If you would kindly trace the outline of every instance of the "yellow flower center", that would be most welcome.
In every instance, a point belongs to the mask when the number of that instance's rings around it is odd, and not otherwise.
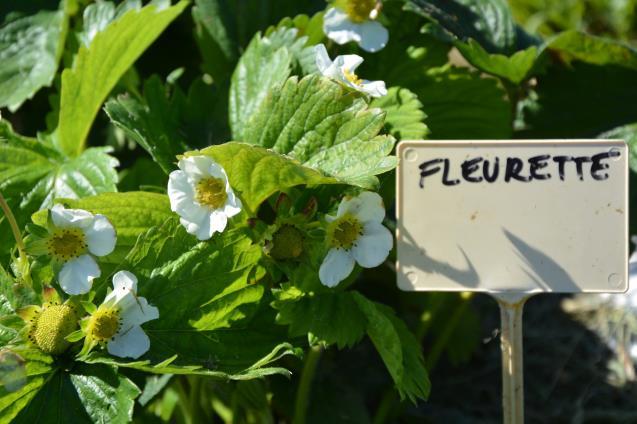
[[[339,248],[350,249],[355,245],[357,241],[363,234],[363,226],[357,218],[350,214],[345,214],[332,222],[328,228],[328,242],[331,247]]]
[[[78,257],[87,251],[87,245],[86,238],[82,230],[75,228],[59,228],[49,237],[47,245],[50,255],[60,260],[65,261]]]
[[[294,225],[284,225],[275,232],[272,238],[272,249],[270,250],[270,254],[274,259],[281,260],[298,258],[303,253],[303,235]]]
[[[196,186],[196,199],[198,203],[209,207],[212,209],[219,209],[224,205],[227,199],[227,194],[225,188],[225,183],[222,179],[211,177],[199,181]]]
[[[34,319],[34,324],[31,329],[29,336],[32,342],[38,346],[43,352],[53,355],[58,355],[63,353],[71,344],[64,338],[77,328],[77,316],[73,307],[68,305],[51,305],[45,307]]]
[[[346,13],[352,22],[360,23],[370,19],[371,12],[375,9],[376,5],[376,0],[338,0],[335,5]]]
[[[353,72],[348,69],[349,68],[344,68],[343,71],[345,78],[349,81],[355,85],[360,85],[362,84],[362,80]]]
[[[119,310],[116,308],[108,308],[100,307],[91,317],[88,327],[88,333],[94,340],[101,341],[106,341],[112,339],[117,333],[121,325],[121,320]]]

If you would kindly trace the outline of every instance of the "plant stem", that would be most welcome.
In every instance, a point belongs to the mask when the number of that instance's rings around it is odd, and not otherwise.
[[[0,192],[0,207],[3,211],[11,228],[13,235],[15,239],[19,254],[20,269],[23,273],[22,277],[26,283],[30,286],[30,277],[28,273],[28,259],[25,251],[25,247],[18,224],[4,196]]]
[[[309,402],[309,397],[313,380],[315,375],[317,366],[322,352],[322,347],[315,346],[310,348],[305,359],[305,361],[296,397],[294,415],[292,422],[294,424],[305,424],[306,420],[306,415]]]

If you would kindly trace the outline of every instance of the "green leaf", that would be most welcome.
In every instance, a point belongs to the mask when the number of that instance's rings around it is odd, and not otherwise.
[[[51,85],[56,73],[66,34],[68,22],[64,12],[60,11],[53,12],[42,11],[34,15],[23,17],[13,21],[0,28],[0,107],[8,107],[12,112],[18,109],[24,101],[32,97],[40,88]]]
[[[257,267],[262,254],[260,245],[253,245],[244,228],[227,231],[205,242],[199,242],[185,231],[174,219],[159,227],[154,227],[139,238],[135,247],[128,256],[123,268],[133,270],[140,280],[138,293],[159,309],[160,318],[143,325],[151,341],[150,351],[139,361],[128,361],[111,358],[99,351],[82,360],[116,364],[155,373],[201,374],[224,378],[254,378],[263,375],[289,373],[283,369],[269,365],[281,356],[297,353],[285,342],[285,332],[274,324],[274,312],[260,307],[264,288],[256,283],[263,274]]]
[[[176,156],[185,151],[187,147],[178,133],[176,118],[176,108],[169,104],[165,96],[165,90],[158,77],[154,76],[146,82],[144,92],[145,98],[144,102],[128,96],[120,96],[107,102],[105,106],[105,110],[111,121],[118,127],[124,130],[127,135],[145,149],[167,174],[176,167],[174,165]]]
[[[310,168],[303,166],[295,160],[258,146],[235,142],[231,142],[216,146],[212,146],[199,152],[211,157],[224,167],[233,188],[239,195],[243,201],[243,205],[250,213],[254,213],[262,202],[273,194],[293,186],[302,185],[336,184],[338,181]],[[189,156],[197,152],[188,152]]]
[[[430,382],[424,364],[420,345],[401,320],[395,317],[391,309],[371,301],[358,293],[353,292],[354,300],[367,319],[367,333],[380,355],[394,381],[402,399],[407,398],[415,403],[417,398],[426,399],[430,391]]]
[[[426,138],[429,131],[424,122],[426,115],[422,109],[423,106],[416,95],[407,89],[400,87],[390,87],[386,96],[375,99],[371,102],[370,106],[379,108],[386,112],[385,125],[386,131],[398,140],[417,140]]]
[[[609,139],[623,139],[627,144],[629,148],[629,164],[630,168],[633,172],[637,172],[637,123],[634,123],[615,128],[599,135],[598,138]]]
[[[187,5],[187,1],[182,1],[174,6],[163,8],[156,4],[150,4],[139,10],[130,10],[109,25],[95,36],[88,47],[82,46],[75,59],[73,67],[62,72],[62,80],[59,125],[56,131],[55,139],[60,150],[71,156],[77,156],[84,148],[86,139],[94,119],[103,101],[120,78],[144,51],[183,10]]]
[[[229,116],[233,139],[245,141],[245,132],[248,121],[264,102],[270,91],[276,86],[284,82],[291,73],[295,51],[298,55],[305,45],[306,37],[297,38],[298,31],[294,28],[281,28],[264,37],[257,33],[240,59],[232,76],[229,101]]]
[[[471,39],[466,43],[458,42],[455,45],[465,58],[475,67],[484,72],[506,79],[515,84],[519,84],[528,78],[530,73],[534,66],[538,57],[538,48],[534,46],[516,52],[512,55],[508,56],[501,54],[490,54],[479,44],[475,40]]]
[[[162,224],[175,216],[170,209],[169,201],[167,195],[139,191],[137,192],[115,193],[106,193],[95,196],[86,197],[81,199],[58,199],[55,203],[61,203],[70,208],[83,209],[95,214],[101,214],[106,216],[116,229],[117,235],[117,242],[115,250],[111,254],[99,260],[111,263],[120,263],[135,244],[138,237],[152,227]],[[46,219],[46,209],[35,214],[34,221]]]
[[[637,70],[637,50],[631,46],[612,39],[598,37],[582,32],[573,30],[563,32],[549,40],[546,44],[546,49],[558,52],[564,61],[568,62],[576,60],[596,65],[616,65],[628,68],[633,70]]]
[[[5,423],[12,422],[20,412],[38,393],[51,377],[53,362],[53,358],[36,349],[15,348],[8,350],[9,354],[14,355],[19,355],[19,360],[23,365],[25,382],[19,389],[12,391],[9,390],[7,385],[0,385],[0,422]]]
[[[525,48],[539,41],[522,31],[515,23],[506,0],[409,0],[406,4],[407,9],[419,14],[437,25],[439,31],[443,32],[445,37],[451,40],[459,39],[461,41],[475,40],[489,53],[511,54],[520,48]]]
[[[18,221],[20,228],[26,224],[29,216],[39,209],[52,206],[54,199],[59,197],[78,198],[116,190],[117,174],[114,168],[119,162],[109,155],[110,147],[90,148],[74,159],[66,159],[56,150],[44,143],[34,139],[16,135],[6,121],[0,121],[0,190],[6,198]],[[11,233],[7,224],[2,222],[0,228],[0,251],[5,252],[13,245]]]
[[[212,76],[216,83],[224,85],[229,79],[239,57],[255,34],[287,17],[305,13],[309,10],[317,12],[325,7],[324,0],[311,0],[307,2],[300,2],[296,0],[274,0],[246,1],[238,2],[234,0],[196,0],[193,9],[193,16],[196,26],[196,37],[199,48],[204,60],[204,70]],[[322,24],[309,34],[301,30],[300,35],[307,35],[311,37],[320,30],[322,35]]]
[[[127,135],[145,149],[166,174],[175,169],[176,156],[192,148],[208,146],[220,141],[220,137],[228,131],[218,121],[223,120],[223,114],[219,110],[219,101],[214,97],[220,94],[215,87],[198,80],[192,84],[187,96],[177,86],[165,87],[156,75],[147,80],[144,86],[144,99],[140,100],[126,95],[108,101],[105,106],[105,111],[114,124],[125,131]],[[172,95],[168,97],[169,88],[172,88]]]
[[[46,384],[42,385],[26,407],[22,409],[12,422],[17,423],[61,423],[129,422],[132,418],[135,397],[139,395],[140,391],[135,384],[125,377],[117,374],[114,367],[103,365],[92,365],[76,364],[67,371],[61,368],[55,369],[47,378]]]
[[[309,333],[328,344],[336,344],[339,349],[354,346],[364,336],[367,323],[366,317],[357,305],[353,292],[332,292],[316,294],[303,292],[292,285],[274,293],[276,300],[272,306],[279,311],[276,320],[278,324],[288,325],[290,337],[304,336]]]
[[[293,18],[287,17],[283,18],[276,26],[277,29],[282,27],[295,28],[299,31],[298,36],[307,36],[306,43],[307,46],[312,46],[323,42],[325,38],[325,34],[323,30],[323,19],[324,11],[320,11],[311,16],[305,15],[306,14],[297,15]],[[265,35],[269,35],[271,30],[268,30]]]
[[[449,66],[429,69],[416,83],[409,85],[409,89],[416,94],[423,105],[423,109],[427,115],[427,125],[431,131],[431,139],[506,139],[512,136],[512,118],[511,107],[506,98],[506,94],[494,79],[481,77],[478,73],[466,69]]]
[[[383,126],[385,115],[381,109],[368,107],[365,101],[357,94],[328,79],[312,74],[300,80],[295,77],[288,79],[283,85],[272,91],[247,124],[243,141],[264,146],[282,154],[287,154],[304,164],[324,172],[346,183],[371,188],[378,184],[376,176],[395,167],[395,157],[389,156],[395,140],[390,136],[376,136]]]

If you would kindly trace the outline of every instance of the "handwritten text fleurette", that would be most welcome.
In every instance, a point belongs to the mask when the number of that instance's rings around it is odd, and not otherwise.
[[[453,186],[459,184],[463,181],[471,183],[493,183],[502,178],[504,182],[508,183],[513,181],[526,183],[534,181],[546,180],[556,177],[563,181],[567,178],[576,177],[583,182],[589,175],[593,180],[600,181],[606,180],[609,176],[605,170],[609,168],[608,159],[620,156],[620,151],[610,150],[590,156],[576,156],[560,155],[552,156],[548,154],[538,155],[524,159],[517,157],[496,157],[489,159],[479,156],[467,159],[459,164],[459,172],[456,174],[452,172],[453,163],[447,158],[437,158],[425,161],[420,164],[420,187],[424,189],[425,179],[442,171],[441,182],[447,186]],[[455,174],[462,178],[454,178]]]

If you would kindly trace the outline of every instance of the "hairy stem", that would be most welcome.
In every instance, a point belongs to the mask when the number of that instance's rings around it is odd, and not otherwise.
[[[295,424],[305,424],[307,410],[309,403],[309,397],[313,380],[315,375],[317,366],[322,352],[322,348],[315,346],[310,348],[305,359],[305,361],[296,397],[294,415],[292,423]]]
[[[30,285],[30,277],[28,273],[28,259],[25,251],[25,247],[19,227],[15,218],[4,196],[0,192],[0,207],[3,211],[10,226],[18,248],[20,269],[23,273],[22,277],[27,284]]]

